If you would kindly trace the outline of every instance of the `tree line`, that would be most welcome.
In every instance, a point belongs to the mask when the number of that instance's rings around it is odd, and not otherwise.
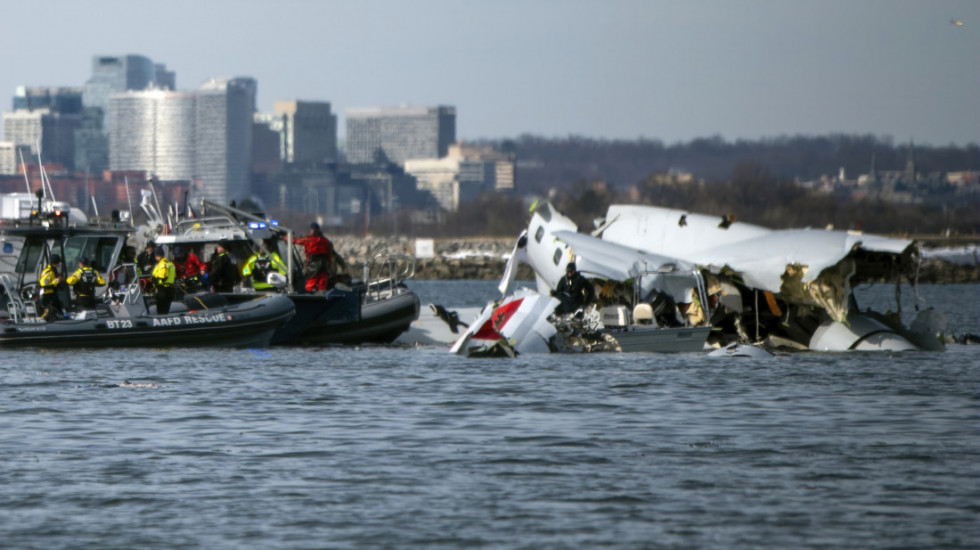
[[[419,212],[401,211],[397,222],[381,215],[371,222],[373,232],[384,233],[397,226],[402,234],[439,237],[516,236],[528,221],[528,205],[536,198],[547,198],[584,230],[592,229],[595,218],[601,218],[611,203],[647,204],[722,216],[732,215],[741,221],[777,228],[829,226],[887,234],[980,234],[980,194],[957,196],[932,204],[898,204],[875,198],[850,197],[819,192],[801,186],[798,182],[837,174],[841,167],[852,177],[872,171],[903,170],[912,154],[919,173],[971,171],[980,174],[980,145],[942,146],[895,144],[891,139],[865,135],[833,135],[816,137],[802,136],[728,142],[716,136],[668,146],[656,140],[605,140],[576,137],[558,139],[524,136],[514,140],[480,142],[516,156],[518,189],[514,194],[489,193],[462,205],[457,212],[438,214],[432,223],[419,223]]]

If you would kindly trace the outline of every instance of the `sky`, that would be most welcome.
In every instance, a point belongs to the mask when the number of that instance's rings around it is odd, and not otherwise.
[[[192,90],[211,77],[249,76],[258,80],[257,109],[270,113],[274,100],[327,100],[338,117],[338,138],[344,140],[344,110],[358,107],[454,105],[457,111],[457,139],[466,140],[514,138],[524,135],[613,139],[654,139],[670,144],[717,135],[728,141],[796,135],[866,134],[938,146],[980,143],[980,1],[974,0],[245,0],[172,0],[151,2],[115,0],[0,0],[0,109],[9,111],[16,86],[82,86],[90,76],[93,55],[141,54],[176,72],[178,90]]]

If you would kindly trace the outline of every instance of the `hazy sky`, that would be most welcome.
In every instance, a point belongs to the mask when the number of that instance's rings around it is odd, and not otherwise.
[[[16,85],[81,86],[90,75],[93,55],[142,54],[176,72],[178,89],[192,90],[211,76],[251,76],[258,80],[258,108],[269,112],[276,99],[326,100],[340,117],[339,138],[344,139],[344,110],[353,107],[450,104],[457,107],[457,136],[462,139],[515,137],[525,133],[550,137],[649,138],[671,143],[720,134],[726,140],[800,134],[865,133],[936,145],[980,143],[980,0],[321,0],[171,0],[150,2],[115,0],[0,0],[0,108],[8,111]]]

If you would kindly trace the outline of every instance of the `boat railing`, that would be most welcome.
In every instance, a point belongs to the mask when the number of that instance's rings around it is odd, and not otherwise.
[[[208,217],[183,219],[176,223],[171,231],[171,234],[178,235],[187,235],[202,231],[225,230],[240,230],[242,225],[240,221],[235,220],[227,216],[206,216]]]
[[[31,321],[39,322],[36,303],[30,300],[26,300],[22,297],[18,287],[17,279],[11,273],[2,273],[0,276],[0,287],[2,287],[5,301],[4,306],[11,318],[16,323]]]
[[[364,264],[363,271],[363,280],[366,286],[366,299],[379,299],[384,295],[396,294],[399,290],[399,286],[403,281],[415,277],[416,263],[415,257],[407,254],[385,254],[377,254],[371,261]]]

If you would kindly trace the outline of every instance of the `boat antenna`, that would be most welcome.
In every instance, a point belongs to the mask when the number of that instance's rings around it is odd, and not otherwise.
[[[124,181],[126,192],[129,210],[130,216],[130,226],[133,227],[133,213],[132,202],[129,184],[128,183],[128,177],[124,177]]]
[[[41,157],[41,143],[39,138],[37,141],[37,153],[42,185],[42,189],[44,189],[47,183],[46,194],[53,203],[56,199],[51,186],[50,181],[47,177],[46,170],[44,169]]]
[[[30,185],[29,179],[27,173],[27,167],[23,157],[23,153],[21,149],[18,149],[18,153],[20,160],[24,176],[25,184],[28,195],[30,196],[31,206],[32,210],[34,208],[33,195]],[[40,202],[38,205],[38,212],[40,209]]]
[[[157,212],[162,219],[163,216],[163,212],[160,206],[158,198],[155,189],[153,185],[153,180],[152,175],[147,181],[147,185],[149,186],[156,208]]]
[[[98,206],[97,205],[95,196],[91,196],[91,201],[93,208],[95,216],[98,220],[99,216]]]

